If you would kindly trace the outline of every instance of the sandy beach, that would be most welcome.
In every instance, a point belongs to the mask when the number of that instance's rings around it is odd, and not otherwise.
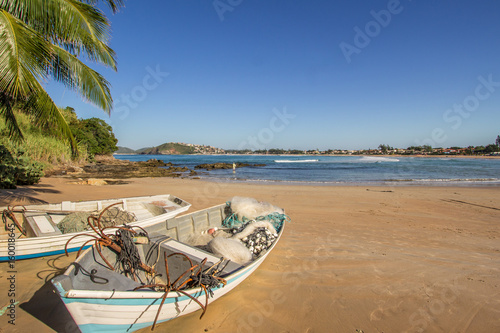
[[[70,184],[68,178],[43,178],[40,184],[12,190],[0,190],[0,206],[14,203],[59,202],[65,200],[86,200],[171,193],[193,204],[190,212],[226,202],[236,195],[253,197],[282,207],[291,218],[277,247],[255,273],[232,292],[210,305],[203,319],[199,319],[201,311],[158,325],[157,332],[387,332],[500,332],[500,187],[400,187],[267,185],[242,183],[214,183],[197,180],[162,178],[127,179],[125,184],[98,186]],[[46,282],[75,259],[73,255],[48,257],[16,262],[16,326],[9,324],[6,312],[0,316],[0,332],[74,332],[75,326],[65,308]],[[7,286],[9,277],[7,263],[0,263],[0,309],[8,304]]]

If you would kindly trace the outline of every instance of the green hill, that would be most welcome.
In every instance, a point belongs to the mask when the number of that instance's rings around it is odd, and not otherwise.
[[[166,155],[173,154],[191,154],[195,153],[195,147],[184,144],[178,143],[169,142],[171,143],[165,143],[161,145],[154,147],[148,148],[144,148],[135,152],[142,154]]]
[[[118,150],[113,153],[118,154],[132,154],[136,153],[136,151],[130,148],[126,147],[117,146],[118,148]]]

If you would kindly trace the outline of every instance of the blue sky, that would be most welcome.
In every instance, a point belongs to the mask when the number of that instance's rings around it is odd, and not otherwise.
[[[72,92],[52,83],[48,84],[48,91],[59,106],[73,106],[80,118],[99,117],[111,124],[120,145],[136,149],[172,141],[211,145],[223,148],[360,149],[375,148],[382,144],[405,148],[412,145],[428,144],[437,147],[492,144],[500,131],[500,2],[492,0],[478,1],[447,0],[333,1],[238,0],[194,1],[190,0],[148,1],[127,0],[125,8],[115,15],[107,13],[112,23],[111,47],[117,52],[118,71],[114,72],[98,65],[92,66],[106,77],[111,84],[115,107],[110,117]]]

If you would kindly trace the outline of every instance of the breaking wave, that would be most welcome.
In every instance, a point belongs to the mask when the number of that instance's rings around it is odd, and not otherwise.
[[[275,163],[310,163],[317,162],[320,160],[316,159],[307,159],[305,160],[274,160]]]
[[[391,162],[399,162],[400,160],[396,158],[382,157],[366,156],[362,156],[358,162],[371,163]]]

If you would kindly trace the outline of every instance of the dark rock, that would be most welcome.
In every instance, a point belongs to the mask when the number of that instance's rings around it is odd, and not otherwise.
[[[173,172],[186,172],[190,170],[186,167],[182,167],[176,166],[178,167],[172,166],[171,166],[166,170]]]
[[[219,169],[228,169],[232,168],[232,164],[228,163],[214,163],[208,164],[208,163],[206,164],[202,164],[195,166],[195,169],[204,169],[208,170]]]
[[[181,174],[177,172],[183,172],[183,168],[175,167],[171,170],[171,163],[165,163],[165,162],[153,159],[147,161],[135,162],[120,160],[110,161],[102,163],[89,164],[83,167],[83,172],[74,176],[85,178],[112,178],[119,179],[141,177],[179,177]],[[165,167],[169,165],[169,169]]]
[[[142,166],[157,167],[161,167],[170,166],[174,165],[170,162],[166,163],[163,161],[156,159],[150,159],[150,160],[143,162],[145,161],[136,162]]]

